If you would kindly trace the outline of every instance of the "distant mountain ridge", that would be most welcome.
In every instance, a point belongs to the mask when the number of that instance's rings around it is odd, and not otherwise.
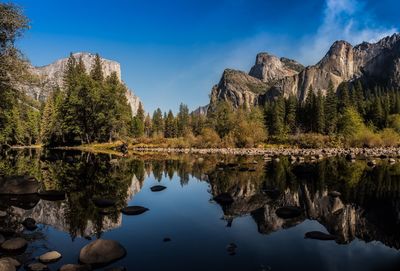
[[[352,82],[358,80],[370,87],[377,85],[387,88],[400,89],[400,34],[397,33],[382,39],[375,43],[364,42],[354,47],[346,41],[338,41],[334,42],[324,57],[316,64],[305,67],[294,60],[274,56],[267,53],[259,53],[254,64],[249,73],[230,69],[225,70],[218,84],[212,88],[210,98],[210,109],[212,109],[218,101],[228,101],[235,107],[243,106],[262,105],[266,100],[281,95],[287,97],[294,94],[300,101],[304,101],[311,86],[314,92],[320,91],[325,95],[331,80],[335,89],[343,82]]]
[[[38,77],[38,83],[23,86],[23,89],[27,95],[37,100],[44,101],[55,87],[63,87],[63,77],[67,67],[68,58],[62,58],[48,65],[39,67],[30,66],[30,72]],[[115,71],[119,79],[122,83],[121,74],[121,70],[120,63],[112,60],[101,58],[103,72],[104,76],[108,76]],[[95,54],[84,52],[77,52],[72,55],[77,59],[81,58],[87,71],[90,71],[95,59]],[[133,92],[133,91],[129,89],[126,93],[126,97],[134,115],[136,115],[139,106],[140,100]]]

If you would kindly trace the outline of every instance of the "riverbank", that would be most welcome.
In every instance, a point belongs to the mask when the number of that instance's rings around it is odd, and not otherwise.
[[[312,160],[336,156],[346,156],[349,160],[360,159],[371,159],[378,158],[382,159],[391,158],[393,159],[400,158],[400,148],[396,147],[366,148],[321,148],[309,149],[287,146],[271,145],[261,148],[170,148],[149,146],[137,145],[127,145],[127,152],[123,153],[117,149],[124,143],[120,142],[112,142],[114,143],[95,144],[69,147],[61,147],[57,149],[72,150],[76,150],[123,156],[135,154],[163,154],[167,153],[180,154],[200,154],[204,155],[209,154],[232,155],[253,156],[264,156],[265,159],[272,159],[281,156],[287,156],[293,160],[311,159]]]

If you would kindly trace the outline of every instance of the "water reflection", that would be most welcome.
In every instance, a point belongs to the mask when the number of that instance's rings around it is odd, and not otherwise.
[[[100,236],[105,232],[121,227],[122,219],[120,209],[126,206],[141,190],[146,179],[150,176],[159,181],[179,176],[181,187],[189,185],[189,180],[193,177],[198,180],[209,184],[209,199],[224,193],[232,198],[231,202],[220,203],[223,218],[227,227],[235,227],[235,221],[238,217],[251,216],[255,223],[260,234],[265,235],[295,226],[309,219],[318,221],[330,233],[337,236],[336,243],[341,244],[350,243],[356,238],[369,242],[375,240],[395,249],[400,249],[400,202],[399,198],[400,186],[400,164],[390,164],[383,161],[373,168],[368,166],[365,160],[351,163],[339,158],[323,160],[310,164],[302,164],[290,163],[285,157],[278,161],[264,162],[261,157],[233,157],[216,155],[204,157],[192,155],[144,156],[118,158],[107,155],[73,152],[36,152],[31,150],[14,152],[0,160],[0,176],[25,175],[33,176],[40,181],[42,190],[60,190],[66,192],[66,201],[41,201],[37,195],[18,197],[0,196],[0,210],[8,212],[9,216],[0,223],[3,232],[21,227],[19,223],[23,218],[31,217],[41,224],[47,225],[70,234],[71,238],[82,237]],[[300,206],[304,211],[304,215],[291,219],[282,219],[276,215],[276,210],[284,206]],[[100,198],[116,200],[116,205],[105,210],[96,207],[92,201]],[[340,196],[330,194],[331,190],[339,192]]]

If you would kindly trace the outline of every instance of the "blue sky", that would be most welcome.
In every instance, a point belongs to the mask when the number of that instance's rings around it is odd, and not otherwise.
[[[46,65],[73,52],[82,51],[97,52],[103,57],[121,62],[123,80],[142,100],[146,110],[151,112],[158,107],[164,110],[172,109],[176,111],[180,102],[186,103],[192,109],[208,103],[208,96],[213,85],[217,83],[225,67],[248,71],[253,64],[257,53],[264,51],[280,56],[293,58],[307,65],[316,63],[335,40],[343,39],[355,44],[365,41],[373,41],[400,30],[399,0],[310,0],[298,1],[282,0],[278,1],[238,0],[217,1],[199,0],[138,1],[134,0],[94,1],[14,0],[31,20],[31,28],[19,42],[18,45],[35,66]]]

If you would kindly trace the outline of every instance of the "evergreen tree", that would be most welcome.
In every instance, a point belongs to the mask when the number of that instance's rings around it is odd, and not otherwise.
[[[271,134],[275,136],[280,137],[285,135],[285,121],[284,123],[285,115],[285,105],[284,98],[283,96],[279,96],[272,106],[271,121]]]
[[[295,133],[297,126],[297,112],[298,108],[297,100],[296,96],[292,95],[290,95],[286,102],[286,122],[287,128],[290,133]]]
[[[316,132],[323,134],[325,131],[325,100],[321,91],[319,90],[316,98],[316,102],[315,106],[316,116],[315,114],[316,120]]]
[[[175,118],[171,110],[170,109],[165,120],[165,124],[164,135],[166,138],[172,138],[177,136],[177,127]]]
[[[316,130],[316,96],[313,89],[312,85],[310,85],[306,98],[304,105],[304,109],[303,111],[305,116],[304,117],[304,122],[306,130],[306,131],[311,132],[315,132]]]
[[[93,80],[100,82],[102,82],[104,79],[103,71],[102,66],[102,62],[100,57],[98,53],[97,55],[96,53],[93,65],[91,68],[91,70],[90,75]]]
[[[233,129],[235,125],[234,112],[233,106],[228,102],[224,101],[219,101],[216,105],[214,109],[209,112],[208,117],[208,126],[215,130],[218,134],[220,138],[222,138],[229,134]]]
[[[152,134],[152,122],[151,118],[149,114],[147,114],[145,118],[144,124],[144,128],[145,136],[150,137]]]
[[[338,119],[337,112],[337,103],[338,103],[336,94],[334,90],[333,83],[329,81],[329,84],[325,100],[325,130],[327,134],[331,135],[335,133],[337,128],[337,123]]]
[[[186,104],[181,103],[179,109],[179,111],[177,115],[177,133],[178,137],[181,137],[186,136],[189,130],[189,110]]]
[[[141,102],[140,101],[137,113],[133,120],[133,135],[136,137],[140,137],[144,135],[144,131],[145,127],[144,122],[145,115],[143,107]]]
[[[164,121],[162,112],[160,108],[157,108],[154,112],[152,118],[152,134],[155,135],[163,135],[164,133]]]
[[[349,85],[346,81],[339,86],[337,91],[339,95],[339,102],[338,107],[340,113],[344,112],[344,109],[352,105],[350,98]]]

